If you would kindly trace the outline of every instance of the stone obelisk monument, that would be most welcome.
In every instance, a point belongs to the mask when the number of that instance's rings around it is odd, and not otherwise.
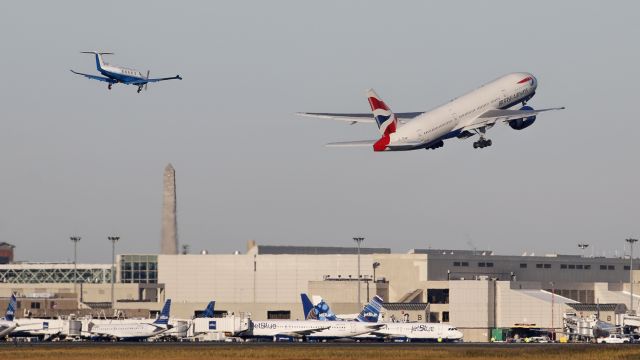
[[[168,164],[165,168],[164,174],[163,195],[162,226],[161,254],[178,254],[177,218],[176,212],[177,208],[176,203],[176,192],[175,171],[172,165]]]

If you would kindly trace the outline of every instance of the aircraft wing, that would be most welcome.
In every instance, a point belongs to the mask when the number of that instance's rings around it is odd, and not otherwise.
[[[461,128],[462,131],[467,131],[476,129],[487,126],[490,127],[500,121],[505,122],[537,115],[542,112],[565,109],[565,107],[557,107],[553,108],[550,108],[534,110],[506,110],[496,109],[488,110],[474,119],[468,124]]]
[[[336,120],[341,121],[350,122],[351,124],[362,123],[376,123],[372,113],[322,113],[304,112],[300,112],[295,114],[302,116]],[[424,112],[407,112],[403,113],[394,113],[400,122],[403,123],[410,119],[414,118],[423,113]]]
[[[177,75],[173,77],[155,78],[138,80],[129,82],[127,82],[127,84],[136,85],[143,85],[147,83],[158,82],[168,80],[178,79],[180,80],[184,79],[179,75]]]
[[[327,326],[325,327],[317,328],[302,330],[287,332],[283,332],[278,334],[278,335],[283,336],[295,337],[306,336],[329,329],[330,327],[331,326]]]
[[[70,70],[72,73],[87,77],[87,78],[99,81],[101,81],[109,83],[115,83],[118,82],[110,78],[104,77],[88,74],[77,72],[73,70]]]

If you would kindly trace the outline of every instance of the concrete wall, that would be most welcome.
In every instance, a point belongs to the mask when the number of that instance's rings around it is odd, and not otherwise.
[[[496,284],[497,291],[496,295],[496,327],[504,328],[517,326],[515,324],[530,324],[534,327],[551,328],[561,329],[563,322],[563,315],[568,309],[567,303],[574,303],[575,301],[538,289],[512,289],[512,283],[505,281],[498,281]]]
[[[388,302],[396,302],[404,295],[417,289],[426,289],[427,279],[427,255],[423,254],[383,254],[374,256],[374,261],[381,263],[376,272],[376,278],[384,277],[389,283],[389,291],[388,298],[383,299]],[[424,301],[424,294],[423,297],[420,301]]]
[[[495,290],[495,281],[456,280],[450,282],[450,301],[449,305],[450,313],[450,323],[462,331],[464,335],[465,341],[489,341],[491,330],[494,326]]]
[[[206,302],[213,299],[223,303],[299,303],[300,292],[308,292],[309,281],[320,281],[327,275],[334,277],[357,277],[357,255],[254,255],[241,254],[239,255],[158,255],[158,282],[165,285],[166,297],[175,301]],[[371,277],[373,257],[369,255],[361,255],[361,275]]]

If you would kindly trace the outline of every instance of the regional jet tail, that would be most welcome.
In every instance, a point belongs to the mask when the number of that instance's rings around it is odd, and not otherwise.
[[[331,310],[329,305],[321,298],[316,301],[312,302],[306,293],[302,293],[301,298],[303,306],[303,310],[305,315],[305,320],[320,320],[333,321],[337,320],[352,321],[356,320],[362,322],[377,322],[379,317],[380,311],[382,307],[383,299],[377,295],[373,297],[369,303],[365,305],[361,312],[356,315],[344,315],[336,316]]]
[[[201,318],[213,318],[214,316],[215,301],[210,301],[204,311],[197,317]]]
[[[492,141],[485,137],[486,131],[499,122],[507,123],[513,130],[521,130],[528,127],[534,123],[538,114],[543,112],[564,109],[564,107],[558,107],[535,110],[526,104],[535,95],[538,84],[537,80],[531,73],[510,73],[432,110],[415,112],[394,113],[373,89],[367,90],[367,97],[372,113],[314,113],[310,112],[298,113],[303,116],[323,118],[344,121],[354,124],[359,123],[376,123],[381,137],[375,140],[351,141],[330,143],[326,146],[350,147],[359,146],[372,146],[373,151],[402,151],[420,149],[436,149],[444,146],[444,141],[453,138],[465,139],[477,134],[480,138],[472,144],[474,148],[483,148],[492,145]],[[518,109],[509,109],[519,104],[523,105]]]
[[[137,92],[140,93],[142,89],[147,90],[148,83],[157,82],[168,80],[177,79],[182,80],[182,76],[178,75],[172,77],[154,78],[150,78],[150,73],[149,69],[145,75],[140,71],[134,69],[111,65],[105,62],[102,57],[104,55],[110,55],[114,54],[109,52],[87,51],[82,53],[95,55],[96,67],[101,76],[82,73],[71,70],[72,73],[84,76],[90,79],[108,83],[108,89],[111,90],[113,84],[121,83],[121,84],[138,86]]]
[[[4,319],[0,320],[0,338],[3,338],[8,335],[17,327],[17,323],[16,323],[14,318],[16,309],[17,302],[15,294],[12,294],[6,311]]]
[[[171,300],[167,299],[159,316],[154,322],[150,323],[144,321],[126,320],[114,320],[104,323],[96,323],[90,322],[88,328],[88,333],[90,337],[98,337],[111,338],[119,340],[135,340],[144,339],[161,334],[169,329],[169,323]]]

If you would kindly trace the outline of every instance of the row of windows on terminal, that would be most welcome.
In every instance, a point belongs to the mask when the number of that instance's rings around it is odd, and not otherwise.
[[[560,264],[560,269],[575,269],[590,270],[592,265],[588,264]],[[552,264],[548,263],[538,263],[534,265],[538,269],[552,269]],[[470,262],[463,261],[457,261],[453,262],[453,267],[468,267]],[[494,262],[478,262],[477,265],[479,267],[494,267]],[[615,265],[600,265],[600,270],[615,270]],[[528,266],[528,263],[520,263],[520,268],[525,270]],[[628,266],[624,266],[624,270],[630,270],[630,267]]]

